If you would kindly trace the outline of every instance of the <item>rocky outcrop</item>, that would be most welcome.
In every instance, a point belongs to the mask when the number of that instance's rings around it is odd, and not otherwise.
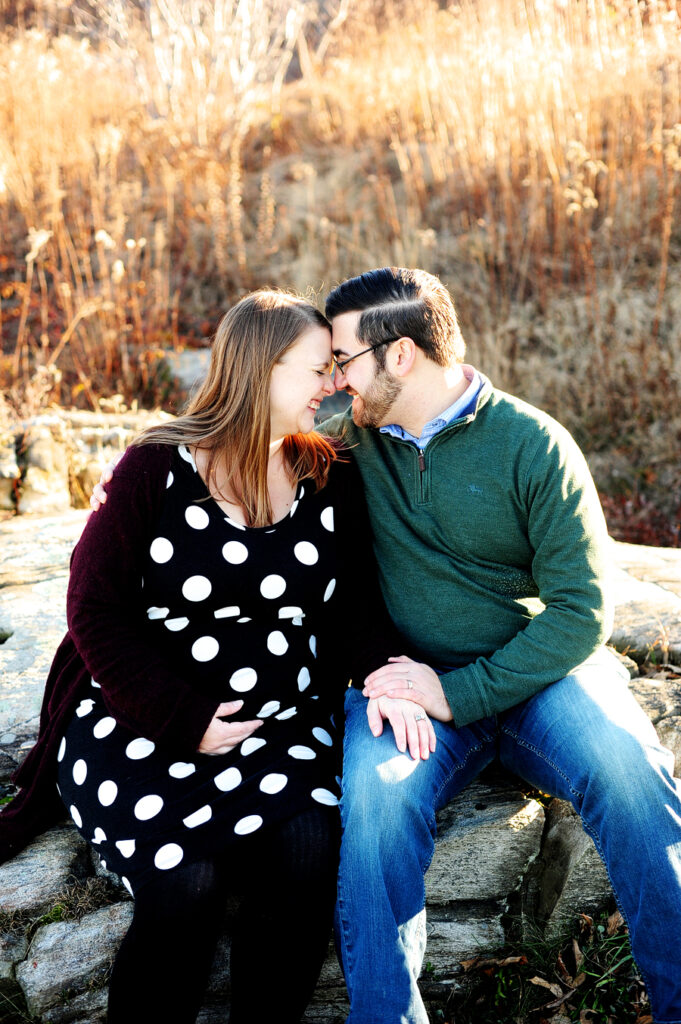
[[[518,927],[542,927],[552,936],[576,913],[601,907],[611,891],[593,845],[568,805],[556,800],[545,806],[507,775],[487,772],[441,812],[435,858],[427,876],[428,944],[422,986],[433,1008],[442,1004],[460,972],[459,960],[499,947]],[[95,1024],[105,1019],[106,985],[109,966],[130,919],[131,903],[117,878],[105,872],[71,825],[66,823],[41,837],[12,861],[0,867],[0,1013],[11,1005],[18,1007],[16,1021],[34,1017],[57,1024]],[[0,521],[0,787],[11,793],[9,775],[35,739],[43,685],[51,658],[65,627],[64,601],[70,551],[86,520],[87,512],[73,509],[59,515],[22,515]],[[617,619],[612,641],[623,655],[646,656],[660,666],[655,676],[639,677],[636,661],[629,658],[632,689],[668,746],[681,754],[681,676],[663,665],[676,659],[681,643],[681,551],[642,548],[612,543],[617,577]],[[331,950],[306,1021],[340,1024],[348,1010],[342,978]],[[229,996],[228,959],[230,910],[200,1022],[210,1024],[223,1021]]]
[[[102,469],[110,459],[122,453],[132,437],[147,426],[171,417],[161,412],[131,412],[93,413],[55,409],[22,422],[0,433],[0,510],[29,514],[50,514],[86,506],[94,484],[98,481]]]
[[[107,462],[123,452],[133,437],[146,427],[173,418],[162,411],[132,411],[92,412],[55,409],[0,430],[0,510],[29,514],[50,514],[86,506],[93,488]],[[166,355],[169,365],[183,387],[188,389],[196,374],[200,377],[207,365],[209,351],[204,349]],[[318,416],[319,420],[342,410],[349,401],[344,392],[325,398]]]

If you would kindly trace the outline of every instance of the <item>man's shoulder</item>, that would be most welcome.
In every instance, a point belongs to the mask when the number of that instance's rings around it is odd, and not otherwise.
[[[487,402],[479,412],[491,418],[499,428],[529,434],[542,434],[557,438],[571,437],[567,428],[547,412],[519,397],[496,388],[491,388]]]
[[[324,420],[317,429],[322,434],[330,437],[341,438],[346,438],[351,429],[356,432],[359,428],[355,427],[352,418],[351,406],[347,409]]]

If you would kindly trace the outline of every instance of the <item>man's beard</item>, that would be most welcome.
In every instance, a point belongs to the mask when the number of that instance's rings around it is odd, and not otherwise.
[[[353,420],[358,427],[378,427],[390,422],[387,418],[389,412],[402,389],[403,383],[394,377],[386,369],[379,369],[365,394],[353,400],[352,410]]]

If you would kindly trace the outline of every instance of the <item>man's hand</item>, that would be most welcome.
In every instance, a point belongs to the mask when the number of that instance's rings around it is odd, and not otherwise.
[[[224,722],[224,717],[238,712],[243,705],[243,700],[221,702],[199,745],[198,750],[201,754],[217,755],[226,753],[233,749],[250,736],[258,728],[263,724],[261,719],[252,720],[244,722]]]
[[[115,469],[123,454],[119,454],[106,464],[101,473],[100,479],[93,489],[93,492],[90,498],[90,506],[95,513],[107,500],[107,495],[105,487],[111,480],[114,474]]]
[[[370,729],[375,737],[383,733],[383,719],[388,720],[392,727],[398,750],[403,753],[408,749],[413,760],[427,759],[436,746],[436,737],[432,724],[419,705],[414,703],[384,696],[373,700],[369,700],[367,706],[367,716]]]
[[[366,677],[363,694],[371,700],[385,696],[403,699],[419,704],[431,718],[447,723],[454,719],[438,676],[428,665],[416,662],[408,656],[390,657],[387,665],[381,667]]]

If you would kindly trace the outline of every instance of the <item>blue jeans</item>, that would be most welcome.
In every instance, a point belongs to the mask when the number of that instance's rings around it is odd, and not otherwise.
[[[427,761],[415,761],[397,751],[389,725],[379,739],[372,736],[366,722],[366,701],[357,689],[347,693],[342,810],[343,829],[337,912],[337,939],[351,1002],[348,1024],[427,1024],[428,1018],[416,983],[425,951],[424,876],[434,854],[435,813],[467,785],[494,758],[538,788],[572,803],[606,866],[621,911],[629,929],[633,953],[646,985],[657,1024],[681,1024],[681,783],[673,778],[673,756],[660,744],[653,727],[626,685],[624,670],[605,649],[573,673],[506,712],[462,728],[436,723],[437,748]]]

